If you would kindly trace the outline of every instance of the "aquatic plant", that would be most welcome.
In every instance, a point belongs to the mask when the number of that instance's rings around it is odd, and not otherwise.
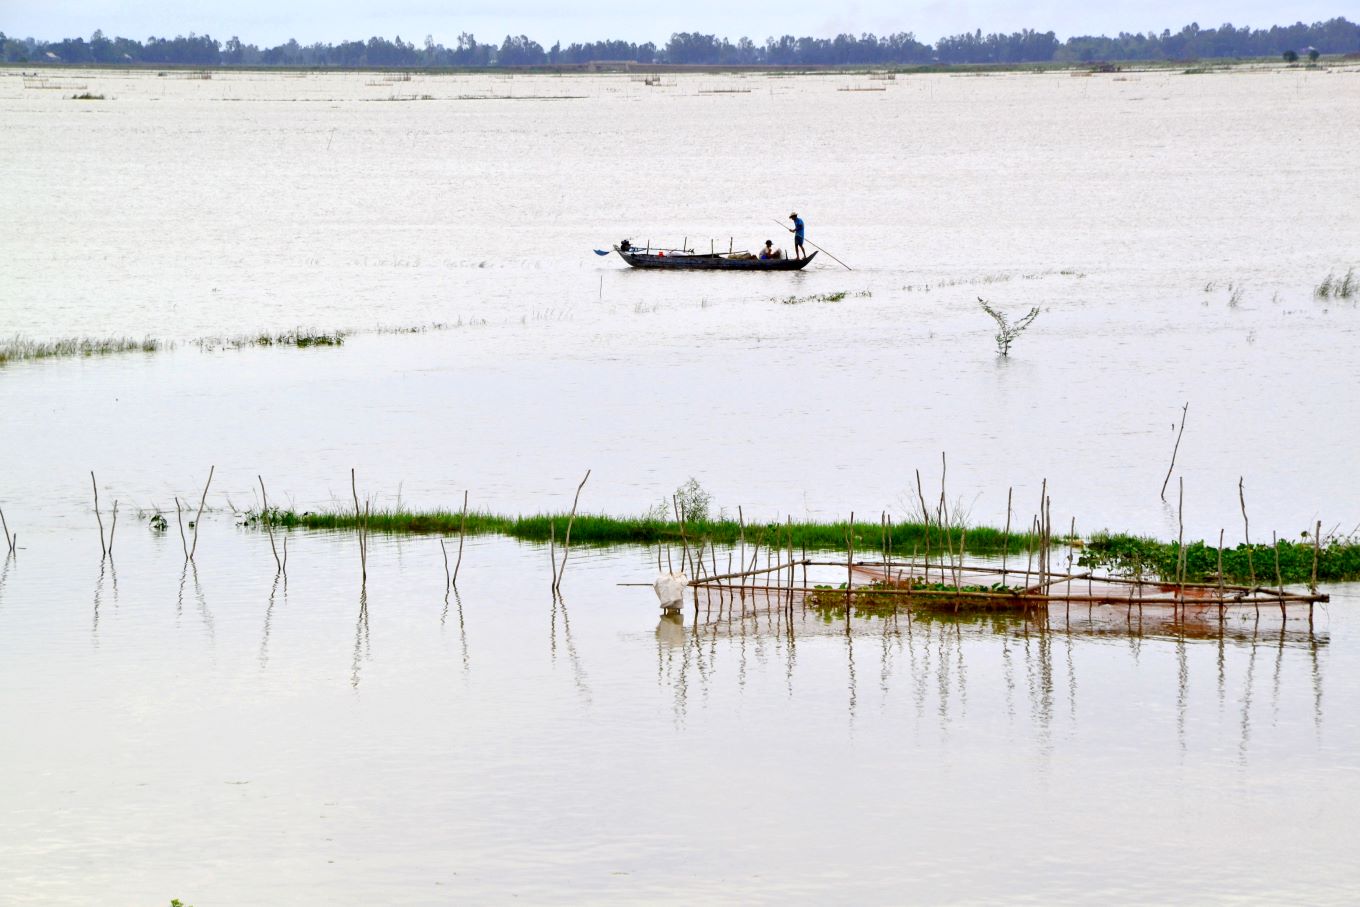
[[[275,334],[262,333],[258,334],[239,335],[231,337],[212,337],[195,339],[194,344],[202,349],[240,349],[252,346],[294,346],[300,348],[306,348],[314,346],[342,346],[349,332],[339,330],[327,331],[297,328],[291,331]]]
[[[1029,313],[1013,324],[1009,322],[1006,316],[994,308],[984,298],[978,297],[978,301],[985,312],[991,316],[997,322],[999,330],[995,337],[999,354],[1003,357],[1008,357],[1009,348],[1014,339],[1032,323],[1039,313],[1038,307],[1033,307]]]
[[[765,537],[809,551],[845,551],[848,537],[857,551],[879,550],[886,540],[894,552],[925,551],[928,541],[931,552],[943,549],[939,525],[914,522],[893,523],[889,528],[878,522],[779,522],[742,522],[723,517],[696,519],[687,514],[683,528],[671,515],[661,515],[656,507],[650,513],[634,517],[576,514],[571,540],[587,545],[648,544],[703,540],[720,545]],[[467,535],[497,534],[532,542],[549,542],[556,527],[565,526],[570,514],[560,513],[513,516],[484,513],[440,510],[415,512],[400,509],[376,510],[357,518],[353,511],[300,512],[270,507],[269,511],[251,511],[244,514],[240,526],[263,529],[269,523],[276,527],[347,531],[366,525],[370,531],[398,534],[454,534],[463,525]],[[955,545],[964,544],[970,553],[997,554],[1005,548],[1012,552],[1030,550],[1037,542],[1032,536],[979,526],[967,528],[966,539],[955,540]]]
[[[786,305],[795,305],[810,302],[824,302],[831,303],[843,301],[849,294],[845,291],[839,291],[830,293],[801,296],[790,296],[782,298],[775,297],[774,300]]]
[[[1338,278],[1330,272],[1327,276],[1314,290],[1314,297],[1324,299],[1331,298],[1348,299],[1360,293],[1360,280],[1356,279],[1354,267],[1350,267],[1342,277]]]
[[[72,95],[72,100],[105,100],[105,96],[102,94],[96,94],[88,92]]]
[[[1177,543],[1124,534],[1100,533],[1088,540],[1078,564],[1127,571],[1147,571],[1167,582],[1176,578],[1182,547]],[[1272,564],[1278,553],[1281,578],[1287,583],[1303,583],[1311,581],[1315,546],[1310,533],[1302,533],[1300,542],[1281,539],[1274,544],[1239,544],[1234,548],[1222,547],[1222,579],[1226,582],[1247,582],[1265,577],[1258,576],[1257,564]],[[1360,542],[1354,539],[1331,538],[1317,541],[1317,577],[1323,581],[1342,581],[1360,577]],[[1183,568],[1187,582],[1210,582],[1218,580],[1220,549],[1203,541],[1185,543]]]
[[[173,347],[174,343],[147,337],[139,339],[127,337],[99,338],[81,337],[42,341],[17,335],[7,340],[0,341],[0,366],[12,361],[34,360],[48,358],[105,355],[137,351],[154,352],[160,349]]]

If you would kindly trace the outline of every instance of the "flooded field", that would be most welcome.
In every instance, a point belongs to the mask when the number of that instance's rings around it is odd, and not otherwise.
[[[1236,612],[1222,628],[1073,614],[1026,620],[753,618],[658,621],[654,579],[656,549],[576,550],[557,600],[545,547],[491,536],[469,540],[457,594],[447,596],[437,540],[373,536],[365,585],[352,533],[290,533],[288,582],[277,581],[267,536],[240,523],[267,481],[271,502],[300,510],[350,506],[350,469],[377,506],[476,508],[504,513],[566,510],[587,467],[583,511],[641,514],[696,477],[720,510],[766,521],[913,513],[916,469],[934,489],[947,451],[949,500],[973,522],[1001,526],[1009,488],[1025,521],[1048,481],[1054,525],[1176,536],[1178,512],[1159,498],[1183,405],[1190,404],[1174,473],[1184,479],[1186,538],[1242,540],[1241,478],[1255,541],[1314,527],[1346,536],[1360,523],[1357,298],[1317,297],[1323,279],[1360,266],[1360,113],[1351,69],[900,77],[866,93],[864,76],[507,77],[356,74],[1,72],[0,339],[155,338],[158,349],[0,364],[0,505],[20,550],[0,565],[0,902],[17,904],[504,901],[1161,902],[1347,903],[1360,880],[1349,850],[1360,765],[1360,589],[1335,585],[1313,620]],[[647,274],[591,252],[619,241],[755,248],[792,209],[851,272],[821,259],[799,274]],[[210,466],[216,466],[194,565],[184,566],[174,499],[195,508]],[[1038,305],[1040,316],[1000,359],[978,297],[1017,317]],[[300,330],[349,333],[340,346],[235,345],[224,340]],[[96,472],[105,524],[119,501],[114,557],[102,562],[88,472]]]

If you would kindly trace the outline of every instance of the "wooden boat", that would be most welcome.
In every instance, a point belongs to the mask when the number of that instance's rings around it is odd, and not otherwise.
[[[771,271],[797,271],[807,266],[817,255],[816,250],[806,258],[761,259],[745,253],[709,253],[697,254],[686,252],[667,253],[642,251],[635,248],[624,248],[616,244],[613,248],[631,267],[643,269]]]

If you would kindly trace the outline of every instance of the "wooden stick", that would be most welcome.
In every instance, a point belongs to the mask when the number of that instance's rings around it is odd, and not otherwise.
[[[112,520],[109,534],[108,547],[108,554],[111,559],[113,552],[114,537],[116,530],[116,524],[118,512],[118,501],[115,499],[112,512]]]
[[[215,464],[210,467],[210,473],[201,497],[199,508],[193,526],[193,543],[190,549],[189,555],[189,559],[193,560],[196,549],[197,542],[202,513],[205,505],[207,495],[215,470]]]
[[[366,583],[366,556],[365,527],[361,519],[362,515],[357,494],[356,470],[352,467],[351,472],[351,484],[355,510],[356,528],[358,536],[359,550],[361,561],[361,576],[362,582]]]
[[[459,541],[459,545],[456,562],[451,581],[451,585],[456,585],[456,581],[461,562],[463,551],[465,535],[468,500],[468,490],[465,491],[462,513],[460,522]]]
[[[1319,519],[1316,524],[1314,536],[1314,546],[1310,587],[1310,592],[1316,593],[1317,587],[1318,566],[1320,551],[1320,537],[1321,523]]]
[[[1223,529],[1219,528],[1219,622],[1223,621],[1223,604],[1224,606],[1223,595]]]
[[[276,572],[281,574],[283,567],[275,542],[274,534],[267,501],[267,495],[261,474],[257,474],[262,494],[262,517],[265,521],[271,545],[271,549],[276,562]]]
[[[850,618],[851,600],[853,585],[853,562],[854,522],[854,512],[851,511],[846,537],[847,545],[847,581],[845,606],[846,610],[846,630],[850,629]]]
[[[94,472],[90,472],[94,496],[94,503],[96,516],[99,526],[101,546],[101,556],[107,556],[107,544],[106,546],[103,526],[99,508],[97,485]]]
[[[1007,564],[1008,546],[1010,531],[1012,512],[1012,505],[1013,485],[1008,488],[1008,497],[1006,523],[1003,535],[1002,583],[1005,583],[1007,572],[1006,568]]]
[[[441,536],[440,542],[446,576],[446,591],[454,584],[449,570],[449,563],[445,541]]]
[[[1178,589],[1177,596],[1183,605],[1184,591],[1185,555],[1183,525],[1183,476],[1179,480],[1179,493],[1177,513],[1178,519],[1177,576]]]
[[[1244,522],[1244,541],[1246,545],[1250,579],[1251,585],[1255,586],[1256,582],[1253,557],[1249,534],[1249,523],[1245,506],[1244,489],[1244,478],[1239,476],[1239,499]]]
[[[1173,470],[1180,441],[1184,430],[1186,413],[1188,412],[1188,401],[1184,406],[1179,430],[1172,454],[1171,461],[1166,478],[1161,489],[1161,500],[1165,502],[1165,491]]]
[[[9,531],[3,515],[3,509],[0,507],[0,524],[3,528],[7,548],[10,553],[14,553],[15,549],[15,542]]]
[[[552,577],[551,588],[556,591],[557,579],[557,564],[555,550],[555,521],[550,519],[550,558],[552,569]]]
[[[1276,533],[1272,530],[1272,545],[1278,589],[1281,596],[1285,595],[1284,585],[1282,579],[1279,557],[1278,542],[1276,537]],[[1285,615],[1284,602],[1281,600],[1280,605],[1283,618]]]
[[[930,543],[929,535],[930,529],[930,519],[923,493],[919,469],[915,470],[916,481],[924,526],[924,551],[925,579],[929,581]]]
[[[579,501],[579,496],[590,475],[591,470],[588,469],[576,492],[564,539],[564,550],[562,563],[558,569],[553,589],[559,588],[561,578],[564,573],[569,553],[570,538],[572,526]]]
[[[181,503],[176,495],[175,499],[178,525],[185,557],[186,563],[189,561],[189,550],[183,524]]]

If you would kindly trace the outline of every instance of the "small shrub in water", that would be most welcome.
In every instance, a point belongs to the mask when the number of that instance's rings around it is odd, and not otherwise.
[[[994,308],[984,299],[978,296],[978,301],[983,309],[996,321],[999,327],[999,332],[995,335],[998,351],[1002,357],[1008,357],[1009,347],[1014,339],[1030,325],[1039,313],[1038,307],[1033,307],[1028,314],[1013,324],[1009,322],[1005,315]]]

